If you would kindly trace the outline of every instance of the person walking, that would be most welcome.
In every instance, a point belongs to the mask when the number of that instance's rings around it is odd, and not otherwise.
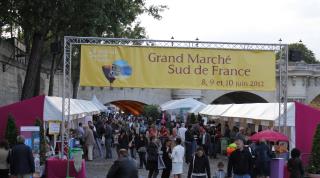
[[[105,136],[105,141],[106,155],[106,159],[112,159],[112,149],[111,151],[112,142],[113,130],[109,122],[107,122],[105,127],[104,138]]]
[[[87,159],[88,161],[92,161],[93,159],[93,149],[95,144],[95,140],[93,132],[89,127],[90,126],[85,126],[84,128],[85,134],[84,136],[85,144],[87,151]]]
[[[135,149],[136,145],[135,144],[135,140],[137,139],[137,135],[135,131],[136,130],[131,128],[130,131],[129,140],[129,144],[128,144],[130,152],[130,156],[134,159],[136,159]]]
[[[9,176],[9,145],[7,141],[5,140],[4,140],[0,142],[0,177],[3,178],[8,178]]]
[[[10,174],[17,177],[22,178],[30,178],[35,171],[34,157],[33,156],[32,151],[30,147],[24,144],[25,140],[25,138],[21,135],[17,137],[17,145],[14,146],[11,151],[10,158]]]
[[[269,177],[270,175],[270,165],[272,153],[269,147],[264,139],[261,139],[259,145],[255,148],[254,153],[255,151],[255,174],[259,177]]]
[[[234,174],[233,178],[249,178],[251,177],[250,174],[252,170],[252,157],[248,149],[244,149],[244,143],[242,139],[236,139],[235,144],[236,142],[237,148],[237,150],[233,151],[230,156],[228,162],[228,170],[227,175],[228,177],[232,177],[232,173]]]
[[[135,161],[128,156],[128,151],[125,149],[120,149],[118,154],[119,156],[118,160],[115,161],[109,170],[108,174],[107,174],[106,178],[138,178],[138,170]]]
[[[124,149],[128,150],[129,146],[129,139],[125,131],[123,130],[121,130],[120,133],[120,135],[118,139],[117,151],[119,152],[120,149]]]
[[[172,173],[174,176],[174,178],[181,178],[181,174],[183,173],[183,161],[185,150],[183,146],[181,144],[181,140],[182,139],[178,138],[176,140],[176,146],[173,148],[171,157],[172,159]]]
[[[161,149],[162,153],[163,153],[162,158],[164,162],[165,168],[165,170],[164,168],[162,174],[161,178],[169,178],[170,176],[170,175],[172,168],[172,162],[171,158],[172,150],[171,145],[172,147],[172,141],[168,139],[166,140],[165,140],[164,144]]]
[[[103,154],[101,146],[101,143],[99,141],[99,136],[96,130],[94,125],[92,124],[90,125],[89,126],[90,129],[93,133],[96,147],[98,148],[100,157],[103,158]]]
[[[178,137],[180,137],[182,141],[182,143],[185,143],[185,133],[187,130],[185,127],[185,123],[182,123],[181,126],[182,127],[178,129]]]
[[[148,143],[148,141],[145,135],[141,133],[137,139],[135,141],[136,147],[140,160],[140,164],[139,168],[142,169],[144,164],[145,168],[147,164],[146,161],[146,152],[147,148],[146,150]]]
[[[188,125],[188,128],[185,133],[185,145],[186,149],[185,156],[186,162],[187,164],[190,163],[190,162],[192,158],[192,143],[194,140],[192,129],[192,125]]]
[[[148,177],[149,178],[156,178],[159,172],[158,167],[158,155],[159,157],[158,150],[158,145],[157,145],[155,137],[152,136],[151,135],[149,144],[147,148],[147,170],[149,170]]]
[[[211,138],[209,134],[207,133],[206,129],[203,129],[202,133],[201,134],[200,140],[200,144],[204,150],[206,155],[209,155],[209,151],[211,143]]]
[[[290,173],[290,178],[303,178],[304,172],[304,171],[301,159],[300,158],[300,152],[297,148],[293,148],[291,152],[291,157],[288,162],[287,165],[288,170]]]
[[[188,174],[188,178],[211,178],[210,165],[209,160],[205,153],[205,152],[202,146],[198,147],[196,153],[193,158],[189,166]]]

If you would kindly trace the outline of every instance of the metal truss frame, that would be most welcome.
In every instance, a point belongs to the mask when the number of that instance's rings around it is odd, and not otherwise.
[[[63,102],[62,106],[63,114],[62,119],[63,117],[61,133],[62,149],[68,146],[67,142],[69,138],[70,107],[70,100],[72,97],[72,83],[71,79],[72,53],[72,47],[76,45],[89,44],[112,45],[139,46],[165,47],[188,48],[200,48],[219,49],[242,50],[261,50],[278,52],[280,53],[279,66],[278,65],[280,79],[279,84],[279,94],[278,98],[279,104],[279,115],[283,114],[283,118],[278,120],[284,120],[284,126],[286,126],[287,108],[287,93],[288,59],[288,44],[279,44],[257,43],[236,43],[224,42],[194,41],[187,41],[165,40],[134,39],[116,38],[90,37],[86,37],[64,36],[64,52],[63,75]],[[61,156],[63,156],[63,151],[61,151]]]

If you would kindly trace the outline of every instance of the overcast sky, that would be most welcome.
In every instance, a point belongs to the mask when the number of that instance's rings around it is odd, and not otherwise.
[[[159,21],[152,18],[146,15],[140,17],[141,23],[145,28],[150,39],[155,39],[168,40],[172,36],[177,40],[194,40],[198,37],[202,41],[237,42],[274,43],[278,43],[279,38],[283,39],[283,43],[293,43],[297,42],[301,39],[305,45],[315,53],[318,60],[320,59],[320,0],[149,0],[147,4],[163,4],[169,7],[166,11],[162,13],[163,18]]]

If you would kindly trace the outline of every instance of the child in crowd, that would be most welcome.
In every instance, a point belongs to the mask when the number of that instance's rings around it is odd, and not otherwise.
[[[219,162],[218,165],[218,171],[216,171],[213,178],[225,178],[226,176],[226,174],[224,170],[224,166],[223,162]]]

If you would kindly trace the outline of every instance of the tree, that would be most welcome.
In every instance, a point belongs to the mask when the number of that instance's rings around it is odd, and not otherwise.
[[[307,63],[310,64],[320,63],[318,62],[320,61],[317,61],[315,57],[313,52],[309,49],[302,43],[294,43],[289,45],[289,51],[296,51],[300,52],[302,60]]]
[[[159,119],[161,114],[159,110],[157,105],[145,105],[143,108],[143,114],[146,118],[147,116],[148,121],[152,123],[156,121],[158,119]]]
[[[291,54],[290,53],[295,53],[296,56],[298,54],[302,61],[307,62],[305,63],[312,64],[319,63],[319,61],[317,61],[313,52],[309,49],[302,43],[292,43],[294,44],[289,44],[289,61],[290,61]],[[279,52],[276,55],[276,59],[278,60],[280,55]]]
[[[312,173],[316,174],[320,174],[320,124],[318,124],[313,140],[312,150],[311,155],[311,159],[309,165],[309,172]]]
[[[45,133],[43,124],[42,120],[38,119],[36,119],[35,126],[39,126],[40,128],[40,134],[39,132],[40,138],[40,163],[41,165],[45,164],[46,158],[46,144]]]
[[[92,1],[83,0],[1,0],[1,8],[0,17],[3,24],[14,24],[22,28],[23,32],[23,36],[27,47],[30,51],[27,70],[25,80],[23,87],[21,99],[25,99],[30,98],[38,94],[36,91],[39,84],[36,80],[39,78],[42,61],[41,53],[46,41],[54,39],[60,39],[61,44],[64,36],[95,36],[118,37],[131,37],[140,38],[145,37],[145,31],[136,20],[139,15],[143,13],[147,13],[157,19],[162,17],[158,14],[165,9],[165,6],[147,6],[144,0],[90,0]],[[73,84],[78,84],[78,78],[74,78]],[[79,68],[75,62],[75,70]]]
[[[8,141],[10,145],[10,147],[14,146],[16,143],[17,136],[18,131],[16,125],[14,117],[10,114],[8,116],[6,131],[5,133],[5,137]]]

